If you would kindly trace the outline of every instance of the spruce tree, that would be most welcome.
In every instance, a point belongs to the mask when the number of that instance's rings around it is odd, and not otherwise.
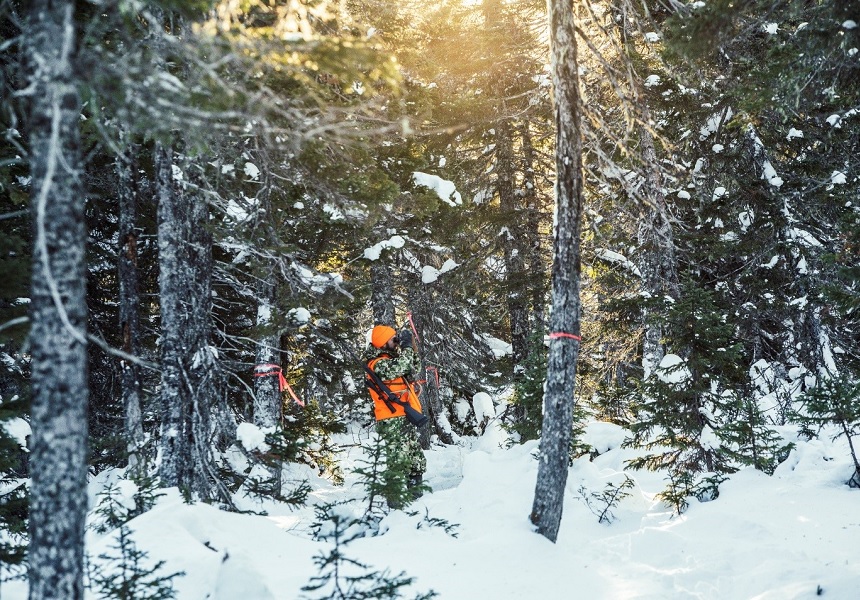
[[[186,574],[182,571],[165,575],[159,572],[165,566],[165,561],[151,562],[148,553],[138,548],[132,537],[132,529],[126,525],[121,525],[117,531],[116,539],[109,551],[99,555],[98,569],[92,569],[89,575],[89,587],[100,598],[122,600],[169,600],[177,598],[173,580]]]
[[[366,526],[354,517],[347,505],[320,505],[315,508],[316,518],[314,525],[315,538],[334,544],[327,554],[322,552],[314,557],[314,562],[319,571],[302,589],[302,599],[348,600],[395,599],[403,597],[404,590],[413,584],[414,579],[401,572],[395,575],[388,570],[373,570],[372,566],[347,555],[345,549],[349,543],[366,535]],[[434,591],[414,595],[415,600],[428,600],[437,596]]]
[[[857,439],[860,434],[860,406],[857,401],[860,385],[853,377],[844,376],[836,378],[827,378],[819,381],[817,385],[801,397],[794,415],[795,419],[807,434],[811,436],[825,431],[835,438],[845,438],[854,467],[854,470],[847,482],[850,487],[860,488],[860,450]]]
[[[667,355],[650,378],[643,382],[642,400],[631,428],[634,435],[630,443],[659,451],[630,461],[631,468],[667,469],[670,483],[663,495],[677,507],[685,507],[684,496],[695,496],[702,500],[712,499],[718,495],[717,485],[724,475],[738,469],[726,451],[722,438],[726,433],[723,429],[734,415],[733,404],[737,401],[739,386],[743,381],[743,373],[738,364],[741,354],[741,347],[734,338],[734,329],[727,321],[714,292],[699,287],[697,281],[683,281],[681,297],[672,306],[665,331],[671,347],[684,351],[681,355]]]

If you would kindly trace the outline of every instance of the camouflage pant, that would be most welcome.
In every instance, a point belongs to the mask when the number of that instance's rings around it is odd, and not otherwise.
[[[385,443],[386,463],[391,464],[409,464],[409,471],[408,476],[412,478],[423,474],[426,470],[426,458],[420,446],[416,428],[407,421],[405,417],[396,417],[380,421],[376,423],[377,432]]]

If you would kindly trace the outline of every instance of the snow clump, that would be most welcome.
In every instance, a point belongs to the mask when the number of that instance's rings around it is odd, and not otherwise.
[[[488,421],[496,416],[495,409],[491,396],[485,392],[477,392],[472,399],[472,404],[476,417],[477,423],[482,426]]]
[[[311,319],[311,314],[306,308],[302,307],[292,309],[288,312],[288,316],[294,323],[304,324],[309,323]]]
[[[413,172],[413,180],[416,185],[427,187],[434,191],[441,200],[453,207],[462,204],[462,199],[453,182],[441,178],[437,176],[421,172]]]
[[[268,452],[269,446],[265,441],[265,437],[267,432],[251,423],[245,422],[238,425],[236,433],[238,439],[244,448],[248,451],[253,451],[257,450],[261,452]]]
[[[445,273],[458,267],[460,265],[453,260],[447,259],[441,268],[437,269],[434,267],[428,265],[423,267],[421,271],[422,283],[426,284],[435,282],[441,274]]]
[[[383,250],[387,248],[394,248],[398,249],[403,247],[405,245],[405,241],[400,235],[393,235],[390,239],[379,242],[373,246],[365,249],[363,255],[367,259],[373,261],[378,260]]]
[[[259,178],[260,172],[259,168],[251,162],[246,162],[244,166],[244,174],[253,180],[257,180]]]
[[[845,173],[837,170],[832,173],[831,178],[831,183],[836,184],[846,184],[847,180]]]
[[[692,375],[685,363],[684,359],[675,354],[667,354],[662,359],[655,373],[661,382],[678,385],[690,380]]]

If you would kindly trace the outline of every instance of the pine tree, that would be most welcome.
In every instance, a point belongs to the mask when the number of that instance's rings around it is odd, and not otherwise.
[[[794,416],[796,420],[808,434],[814,434],[828,427],[832,429],[834,438],[845,437],[854,466],[854,471],[846,482],[852,487],[860,488],[860,451],[857,447],[857,438],[860,433],[860,407],[857,402],[860,384],[852,378],[844,376],[837,378],[823,378],[817,385],[802,396]]]
[[[768,422],[766,413],[754,398],[744,395],[734,403],[735,413],[731,418],[727,419],[720,438],[728,455],[739,465],[747,465],[771,475],[781,461],[785,460],[794,443],[786,443]]]
[[[677,499],[691,494],[705,501],[718,495],[712,474],[733,473],[737,468],[725,448],[722,439],[727,433],[723,428],[733,420],[739,387],[743,381],[743,373],[738,366],[741,347],[734,338],[734,328],[727,323],[713,292],[702,288],[692,281],[684,281],[679,301],[673,304],[665,331],[671,348],[683,349],[683,355],[667,355],[652,376],[643,382],[642,401],[631,429],[634,435],[630,443],[659,451],[630,461],[631,468],[668,469],[671,487],[665,492],[673,497],[675,506],[682,505]]]
[[[546,353],[543,349],[543,332],[532,333],[529,347],[532,349],[523,365],[523,373],[521,379],[515,383],[514,393],[510,402],[517,416],[505,428],[517,436],[517,441],[522,442],[539,439],[542,421],[542,409],[547,370],[547,358]]]
[[[320,573],[312,577],[309,583],[303,587],[302,591],[320,595],[310,596],[306,595],[300,596],[307,600],[314,598],[321,600],[352,600],[393,599],[402,598],[404,589],[412,585],[415,579],[407,576],[404,571],[396,575],[390,573],[388,569],[381,571],[374,571],[371,566],[346,555],[345,548],[349,543],[367,534],[366,525],[354,517],[346,505],[319,505],[315,507],[316,517],[314,528],[317,539],[330,542],[334,545],[328,554],[321,553],[314,557],[314,562]],[[431,591],[426,593],[414,595],[415,600],[428,600],[437,596],[436,592]]]
[[[166,561],[157,561],[153,565],[147,552],[140,550],[134,542],[131,528],[122,524],[118,529],[115,543],[111,548],[112,552],[99,555],[98,569],[92,569],[89,575],[89,586],[101,599],[132,600],[170,600],[177,597],[173,582],[175,578],[184,576],[184,572],[175,572],[165,576],[159,573]]]
[[[0,403],[0,483],[4,490],[0,498],[0,556],[0,586],[8,578],[20,575],[25,563],[27,547],[28,513],[29,496],[26,483],[27,471],[27,455],[19,440],[8,434],[6,427],[14,420],[22,424],[20,402],[12,398],[1,398]]]
[[[370,437],[366,446],[366,456],[359,462],[360,466],[353,471],[359,476],[359,482],[365,490],[365,520],[369,522],[379,521],[390,509],[401,509],[407,506],[422,492],[430,489],[425,485],[421,485],[420,489],[410,488],[408,484],[412,467],[410,455],[396,450],[403,447],[399,426],[378,428]]]

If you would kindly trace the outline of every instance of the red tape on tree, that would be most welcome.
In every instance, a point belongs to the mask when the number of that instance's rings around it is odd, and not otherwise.
[[[563,332],[553,332],[549,334],[549,339],[572,339],[577,341],[581,341],[581,336],[574,334]]]
[[[293,401],[294,401],[301,406],[305,406],[305,404],[295,393],[283,374],[282,366],[275,364],[259,364],[254,367],[254,377],[260,377],[277,376],[279,381],[279,391],[282,392],[287,390]]]

